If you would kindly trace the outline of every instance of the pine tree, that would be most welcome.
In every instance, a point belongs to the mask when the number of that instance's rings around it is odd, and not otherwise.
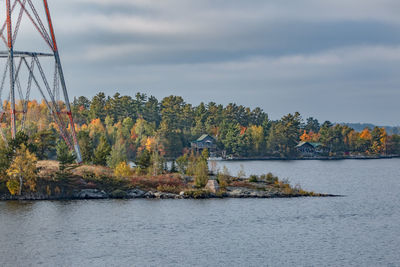
[[[102,136],[101,136],[99,144],[95,150],[94,152],[93,159],[93,163],[96,165],[101,165],[105,166],[107,163],[107,158],[110,154],[111,150],[111,148],[104,135]]]
[[[81,131],[78,133],[78,137],[81,153],[83,162],[88,163],[89,163],[92,161],[93,151],[93,146],[92,137],[91,139],[88,131]]]
[[[59,170],[62,172],[69,168],[71,164],[72,164],[75,162],[76,158],[76,156],[71,152],[66,144],[63,140],[60,140],[57,145],[56,149],[57,153],[57,159],[59,162]]]

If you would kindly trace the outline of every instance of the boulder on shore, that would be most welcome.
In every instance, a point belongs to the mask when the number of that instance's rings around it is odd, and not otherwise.
[[[104,199],[109,197],[107,193],[103,191],[101,191],[97,189],[84,189],[74,194],[75,199],[76,198],[83,199]]]
[[[127,197],[130,198],[142,198],[146,193],[145,191],[138,189],[134,189],[127,192]]]
[[[208,180],[207,185],[206,183],[205,189],[215,194],[216,193],[218,192],[220,187],[219,186],[218,182],[215,180]]]

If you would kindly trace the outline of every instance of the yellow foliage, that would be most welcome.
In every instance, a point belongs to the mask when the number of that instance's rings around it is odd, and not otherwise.
[[[15,179],[9,179],[11,180],[7,181],[6,185],[8,189],[11,194],[11,195],[15,195],[18,194],[19,190],[19,181]]]
[[[132,174],[132,170],[130,166],[125,162],[122,162],[118,164],[114,171],[114,175],[120,177],[127,177],[131,175]]]
[[[255,145],[255,149],[258,151],[260,147],[260,146],[264,140],[264,130],[262,126],[260,126],[252,125],[249,130],[250,130],[250,133]]]
[[[17,182],[20,190],[22,189],[22,184],[29,188],[30,191],[36,191],[36,183],[37,175],[36,173],[37,169],[36,165],[37,163],[37,159],[35,155],[29,152],[29,150],[23,145],[21,145],[21,148],[17,149],[15,158],[10,166],[6,172],[10,180],[9,180],[11,189],[9,188],[11,194],[13,194],[15,186],[15,181]],[[18,192],[19,194],[22,192]]]
[[[154,148],[155,144],[155,138],[153,137],[147,137],[145,145],[146,151],[147,149],[150,153]]]

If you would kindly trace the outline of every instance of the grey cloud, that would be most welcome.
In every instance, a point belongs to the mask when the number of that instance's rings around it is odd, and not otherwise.
[[[195,104],[200,101],[233,102],[253,106],[260,106],[274,118],[298,110],[306,115],[334,121],[367,121],[380,124],[400,124],[397,114],[400,114],[399,98],[400,70],[400,2],[396,0],[333,0],[322,1],[312,0],[291,1],[253,0],[206,0],[202,1],[174,0],[73,0],[52,2],[51,9],[71,95],[93,95],[100,90],[112,95],[116,90],[132,95],[138,90],[161,97],[172,94],[182,95],[190,102]],[[20,37],[22,45],[30,42],[28,38]]]

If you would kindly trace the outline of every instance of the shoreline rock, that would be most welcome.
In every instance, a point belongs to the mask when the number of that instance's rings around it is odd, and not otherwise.
[[[262,191],[253,189],[237,187],[230,188],[228,187],[226,192],[218,195],[208,191],[203,191],[203,194],[197,196],[193,194],[192,195],[185,193],[175,194],[173,193],[153,191],[144,191],[139,189],[135,189],[125,192],[124,197],[114,196],[98,189],[85,189],[75,192],[71,195],[49,196],[38,194],[34,194],[18,196],[14,196],[6,195],[0,196],[0,201],[39,201],[76,200],[90,200],[113,199],[209,199],[232,198],[286,198],[309,197],[344,197],[340,195],[326,194],[305,195],[297,194],[286,194],[270,191]]]

